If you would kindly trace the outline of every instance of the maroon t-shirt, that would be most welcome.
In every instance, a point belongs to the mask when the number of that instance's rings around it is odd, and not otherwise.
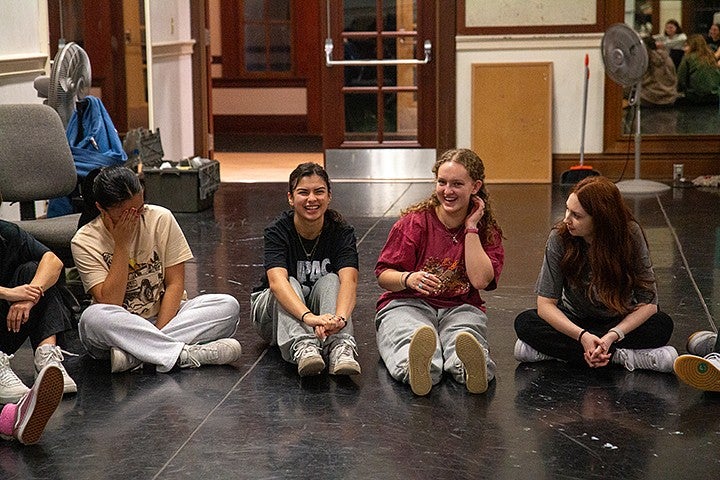
[[[386,291],[380,297],[377,303],[377,310],[381,309],[394,299],[409,298],[421,298],[436,308],[446,308],[466,304],[471,304],[485,311],[484,302],[479,295],[479,291],[472,287],[466,274],[464,256],[464,234],[463,227],[455,231],[450,231],[441,223],[433,208],[423,211],[410,213],[402,217],[395,223],[379,256],[375,269],[376,277],[389,268],[404,272],[425,271],[440,277],[443,281],[441,288],[436,294],[424,295],[409,288],[396,292]],[[484,290],[489,291],[495,288],[504,263],[504,252],[501,233],[495,230],[492,243],[486,243],[481,235],[482,245],[491,261],[494,272],[494,279]]]

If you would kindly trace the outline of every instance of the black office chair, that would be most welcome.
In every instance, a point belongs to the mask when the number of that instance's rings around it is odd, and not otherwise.
[[[68,195],[75,190],[78,180],[75,165],[60,117],[50,106],[36,104],[0,104],[0,195],[5,202],[20,202],[21,219],[14,222],[49,248],[70,268],[74,265],[70,249],[70,242],[76,231],[80,214],[74,214],[51,218],[36,218],[35,202]]]

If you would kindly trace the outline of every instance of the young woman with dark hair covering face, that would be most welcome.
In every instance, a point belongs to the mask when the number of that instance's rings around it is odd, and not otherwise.
[[[99,215],[79,229],[72,241],[72,253],[85,289],[92,295],[93,303],[82,314],[79,325],[80,339],[90,354],[97,358],[109,358],[112,372],[116,373],[135,369],[142,364],[155,365],[158,372],[168,372],[176,367],[192,368],[207,364],[228,364],[240,359],[241,345],[233,337],[239,318],[239,304],[235,298],[226,294],[205,294],[189,299],[185,290],[185,263],[194,257],[183,233],[171,212],[163,207],[145,204],[143,188],[136,174],[123,166],[103,168],[93,182],[93,194]]]
[[[567,200],[565,218],[552,229],[546,246],[544,259],[536,286],[537,309],[524,311],[516,318],[515,329],[518,336],[514,352],[517,360],[523,362],[557,359],[594,368],[615,364],[624,365],[628,370],[641,369],[670,372],[677,354],[675,348],[666,345],[673,331],[673,323],[669,316],[658,310],[657,288],[644,232],[627,207],[614,183],[602,176],[585,178],[574,187]]]

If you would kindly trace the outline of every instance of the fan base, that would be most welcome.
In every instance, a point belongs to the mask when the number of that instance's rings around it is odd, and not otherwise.
[[[648,194],[659,193],[670,189],[670,186],[662,183],[648,180],[636,179],[628,180],[617,182],[616,185],[622,194]]]

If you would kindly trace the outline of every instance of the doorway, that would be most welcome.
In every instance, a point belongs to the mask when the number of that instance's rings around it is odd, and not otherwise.
[[[454,143],[454,120],[449,126],[453,131],[451,135],[441,135],[437,95],[440,67],[445,49],[439,34],[439,19],[437,2],[418,0],[326,0],[323,11],[325,40],[324,63],[322,75],[323,142],[326,168],[334,178],[366,180],[430,178],[437,148],[449,148],[448,138]],[[444,30],[445,36],[455,37],[454,12],[444,12],[443,19],[452,18],[451,29]],[[452,76],[447,89],[454,91],[454,62],[453,58]],[[443,102],[445,106],[454,103],[454,93]]]

